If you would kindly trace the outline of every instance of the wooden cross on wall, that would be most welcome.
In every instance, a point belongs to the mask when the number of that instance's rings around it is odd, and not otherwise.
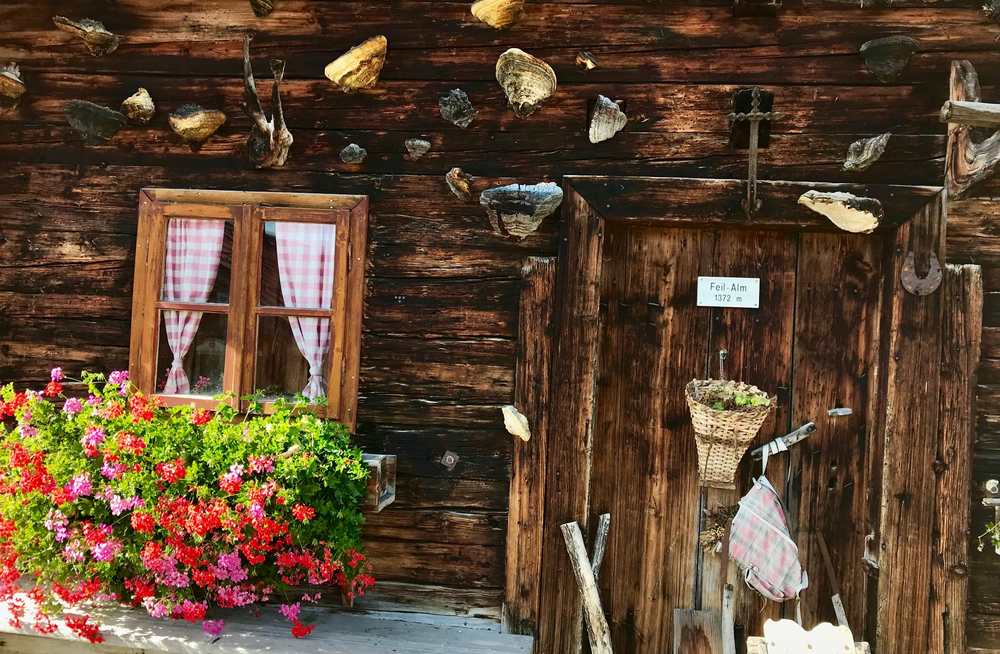
[[[769,140],[770,122],[781,118],[781,114],[770,110],[773,100],[773,94],[764,92],[757,86],[750,89],[741,89],[733,95],[733,110],[728,116],[731,128],[731,143],[739,148],[742,144],[738,132],[741,123],[746,123],[748,129],[747,140],[748,156],[749,160],[748,168],[747,195],[742,204],[748,219],[752,218],[754,213],[760,209],[761,202],[757,195],[757,160],[759,147],[766,147]],[[768,111],[761,111],[763,105]],[[763,121],[767,121],[761,130]]]

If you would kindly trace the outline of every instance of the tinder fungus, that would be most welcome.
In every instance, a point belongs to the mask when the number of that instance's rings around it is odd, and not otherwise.
[[[511,48],[499,56],[496,66],[496,78],[504,92],[515,115],[521,118],[527,117],[537,110],[541,104],[555,92],[557,85],[557,80],[554,70],[544,61],[516,48]]]
[[[386,56],[388,42],[386,36],[380,35],[371,38],[352,48],[325,67],[324,72],[326,77],[345,92],[350,92],[374,87],[378,81]]]

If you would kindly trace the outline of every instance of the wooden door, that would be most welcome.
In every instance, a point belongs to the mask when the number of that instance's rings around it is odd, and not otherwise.
[[[557,279],[548,404],[543,427],[544,476],[515,463],[515,487],[523,475],[535,475],[544,510],[537,557],[519,548],[519,561],[540,560],[539,583],[522,586],[512,616],[537,625],[539,653],[578,652],[581,638],[579,600],[559,530],[559,524],[577,520],[585,530],[601,512],[613,515],[611,533],[600,579],[601,598],[617,654],[671,652],[674,608],[719,610],[726,583],[736,588],[736,621],[744,634],[759,634],[761,622],[793,607],[764,603],[746,589],[728,557],[698,547],[704,510],[735,504],[756,472],[745,458],[735,491],[699,487],[695,445],[682,388],[692,378],[718,375],[717,352],[728,350],[726,373],[777,395],[778,406],[756,439],[763,443],[808,420],[816,421],[817,432],[790,452],[771,459],[767,475],[784,495],[810,585],[803,595],[804,622],[832,621],[831,586],[818,545],[819,532],[827,542],[851,625],[857,637],[879,642],[880,651],[903,652],[925,642],[941,618],[932,597],[930,571],[934,559],[937,440],[943,304],[939,293],[917,295],[902,289],[907,256],[915,252],[924,270],[941,258],[943,194],[926,187],[835,187],[879,200],[888,210],[874,235],[847,234],[795,202],[803,192],[823,185],[780,182],[762,183],[765,209],[750,222],[738,207],[743,184],[732,180],[568,178]],[[756,309],[718,309],[696,305],[698,276],[759,277],[761,305]],[[511,529],[531,522],[512,503]],[[850,417],[827,416],[835,406],[853,409]],[[513,530],[508,543],[527,542]]]

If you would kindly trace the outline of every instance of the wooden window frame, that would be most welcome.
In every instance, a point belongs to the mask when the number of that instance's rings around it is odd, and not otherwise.
[[[218,405],[215,399],[188,395],[155,394],[156,359],[159,336],[159,312],[167,308],[227,314],[227,329],[223,392],[232,395],[231,405],[244,412],[249,404],[240,398],[253,392],[258,317],[265,316],[313,316],[330,318],[331,333],[326,406],[311,407],[315,414],[344,423],[353,433],[356,424],[368,215],[368,196],[147,188],[140,191],[130,348],[130,377],[140,390],[159,399],[165,405],[190,405],[206,409]],[[279,221],[336,224],[335,275],[334,300],[330,310],[259,306],[264,223]],[[233,244],[229,304],[189,304],[160,301],[168,221],[173,217],[233,221]],[[263,412],[271,411],[272,403],[264,402]]]

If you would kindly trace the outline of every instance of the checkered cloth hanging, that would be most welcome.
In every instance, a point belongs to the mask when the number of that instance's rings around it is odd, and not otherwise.
[[[169,221],[168,227],[162,295],[163,300],[172,302],[205,303],[215,283],[220,262],[225,230],[225,221],[175,218]],[[167,342],[174,357],[162,391],[167,394],[189,393],[190,385],[183,366],[183,360],[193,342],[202,318],[202,312],[165,310],[164,314]]]
[[[808,586],[808,578],[799,561],[797,546],[790,535],[784,510],[778,494],[763,475],[754,482],[754,487],[739,501],[739,509],[730,529],[729,556],[738,563],[745,576],[746,583],[767,598],[777,602],[781,602],[798,597],[800,591]]]
[[[275,235],[281,291],[285,307],[327,309],[331,307],[334,286],[336,226],[331,224],[276,222]],[[322,366],[330,344],[330,320],[326,318],[290,316],[288,319],[296,345],[309,365],[309,380],[302,392],[307,398],[314,399],[325,394],[325,385]]]

